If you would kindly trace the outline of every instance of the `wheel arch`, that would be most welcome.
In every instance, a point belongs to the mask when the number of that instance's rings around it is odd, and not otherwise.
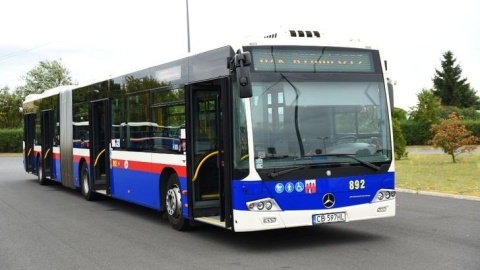
[[[179,174],[171,167],[165,167],[162,171],[160,175],[159,188],[159,192],[160,196],[159,200],[160,206],[159,208],[161,212],[167,211],[166,210],[164,202],[164,199],[166,195],[167,184],[169,179],[172,174]]]
[[[34,174],[38,176],[39,170],[39,162],[41,162],[41,152],[37,152],[35,158],[34,163],[35,169],[34,167],[36,174]]]
[[[85,164],[86,163],[86,159],[83,157],[82,157],[79,162],[77,173],[77,176],[79,180],[79,183],[81,186],[81,182],[80,182],[82,170],[83,164]],[[87,163],[87,166],[89,172],[90,174],[90,169]]]

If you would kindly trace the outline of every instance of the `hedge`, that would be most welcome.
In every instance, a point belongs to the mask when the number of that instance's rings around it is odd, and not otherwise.
[[[400,124],[405,140],[407,145],[427,145],[429,140],[433,139],[433,135],[430,131],[430,127],[428,124],[414,121],[402,121]]]
[[[401,121],[400,124],[404,137],[406,141],[407,145],[428,145],[428,141],[432,139],[434,135],[430,131],[430,126],[429,124],[412,121],[406,120],[408,121]],[[476,120],[463,120],[461,123],[465,126],[467,130],[472,131],[474,135],[480,138],[480,121]]]
[[[22,152],[23,144],[23,129],[0,129],[0,153],[18,153]]]

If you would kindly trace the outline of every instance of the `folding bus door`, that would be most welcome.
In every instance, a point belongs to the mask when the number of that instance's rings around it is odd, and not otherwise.
[[[110,195],[110,155],[109,146],[111,130],[110,105],[110,100],[100,100],[91,103],[89,112],[90,126],[90,166],[91,172],[90,172],[93,190],[106,195]]]
[[[28,114],[24,115],[24,132],[23,136],[24,144],[24,164],[26,172],[33,173],[34,163],[34,154],[35,132],[35,126],[36,114],[32,113],[33,114]]]
[[[41,145],[42,151],[38,169],[41,170],[40,178],[45,179],[52,179],[53,175],[53,152],[54,130],[54,115],[53,110],[46,110],[41,112]]]
[[[225,129],[228,130],[223,121],[223,110],[225,106],[222,91],[224,87],[224,79],[194,84],[187,87],[188,103],[187,110],[189,122],[187,129],[187,141],[187,162],[189,185],[188,193],[189,195],[190,214],[197,220],[224,227],[229,227],[230,222],[226,216],[230,217],[230,181],[226,173],[225,150]]]

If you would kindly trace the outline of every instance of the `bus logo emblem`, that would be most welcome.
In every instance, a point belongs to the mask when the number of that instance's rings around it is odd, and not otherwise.
[[[332,193],[328,193],[324,195],[322,201],[325,207],[328,208],[332,208],[335,203],[335,198],[333,194]]]

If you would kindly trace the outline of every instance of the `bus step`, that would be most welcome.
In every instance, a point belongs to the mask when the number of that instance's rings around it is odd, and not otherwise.
[[[220,216],[211,216],[207,217],[200,217],[193,219],[196,221],[198,221],[221,227],[225,227],[225,222],[220,221]]]
[[[107,195],[107,194],[106,190],[95,190],[95,192],[105,195]]]
[[[220,197],[218,193],[214,194],[202,194],[201,197],[202,200],[206,200],[219,199],[219,197]]]

